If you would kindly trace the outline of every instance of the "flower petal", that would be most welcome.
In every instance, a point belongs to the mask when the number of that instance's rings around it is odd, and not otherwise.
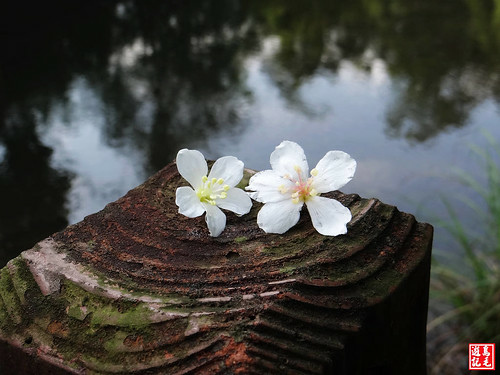
[[[291,190],[294,186],[293,182],[280,176],[276,171],[270,170],[266,170],[257,173],[250,178],[249,184],[245,189],[253,192],[249,193],[252,199],[256,200],[256,201],[265,203],[282,201],[291,198],[292,191]],[[289,190],[288,192],[281,192],[279,187],[283,187],[282,191]]]
[[[208,203],[202,203],[206,211],[205,221],[206,221],[210,234],[213,238],[219,236],[224,229],[226,224],[226,217],[224,213],[216,206]]]
[[[257,222],[259,227],[267,233],[276,233],[281,234],[287,231],[297,223],[300,217],[300,211],[303,205],[302,203],[295,204],[290,200],[286,200],[280,202],[266,203],[259,212],[257,216]]]
[[[309,199],[306,203],[314,228],[322,235],[336,236],[347,232],[346,224],[350,221],[352,216],[349,209],[336,200],[318,196],[316,196]]]
[[[295,178],[297,175],[296,166],[301,170],[300,174],[302,179],[307,179],[309,171],[307,160],[304,151],[297,143],[289,141],[282,141],[271,154],[270,158],[270,162],[273,170],[279,173],[279,175],[283,176],[287,174]]]
[[[356,161],[347,153],[340,151],[329,151],[318,163],[315,169],[319,172],[314,178],[314,187],[318,193],[324,193],[339,189],[346,184],[353,178],[356,168]]]
[[[233,156],[226,156],[220,158],[216,160],[211,169],[208,179],[216,178],[217,179],[221,178],[224,180],[224,184],[226,184],[232,187],[236,186],[241,180],[243,176],[243,171],[244,163],[235,157]]]
[[[239,215],[247,214],[250,210],[252,206],[252,202],[249,196],[242,190],[238,188],[232,188],[227,191],[227,197],[223,199],[220,198],[216,199],[216,205],[221,208],[229,210]]]
[[[176,203],[179,208],[178,212],[188,217],[192,218],[200,216],[205,210],[198,197],[193,189],[187,186],[180,187],[176,189]]]
[[[198,189],[202,183],[202,177],[206,175],[208,170],[206,161],[204,157],[200,151],[194,150],[183,149],[178,152],[176,159],[176,162],[178,170],[182,177],[188,181],[194,189]]]

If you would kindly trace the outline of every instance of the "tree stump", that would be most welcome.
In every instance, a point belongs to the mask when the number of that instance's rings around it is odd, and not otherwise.
[[[10,262],[0,272],[0,374],[367,374],[426,374],[425,329],[427,312],[432,226],[415,222],[415,218],[379,201],[336,192],[328,194],[350,208],[353,215],[347,234],[336,237],[322,236],[315,231],[305,209],[298,224],[284,235],[265,234],[256,224],[256,216],[261,205],[255,202],[250,214],[240,217],[227,212],[227,227],[218,238],[210,237],[203,217],[189,219],[177,213],[175,188],[187,184],[178,173],[175,163],[171,163],[144,183],[98,212],[42,241]],[[247,170],[242,185],[252,172]]]

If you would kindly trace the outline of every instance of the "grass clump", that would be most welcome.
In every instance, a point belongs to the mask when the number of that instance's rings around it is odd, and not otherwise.
[[[451,255],[449,251],[440,254],[448,259],[433,262],[431,282],[431,309],[435,308],[434,316],[428,323],[428,331],[431,368],[430,374],[450,374],[467,373],[468,343],[495,343],[500,341],[500,162],[500,147],[491,136],[487,135],[489,146],[486,150],[476,147],[471,148],[482,163],[485,173],[485,181],[481,182],[472,176],[463,172],[459,172],[459,179],[473,191],[478,200],[464,198],[460,200],[471,208],[479,231],[473,231],[471,227],[462,223],[449,200],[443,200],[450,218],[439,223],[448,231],[459,246],[459,256],[456,251]]]

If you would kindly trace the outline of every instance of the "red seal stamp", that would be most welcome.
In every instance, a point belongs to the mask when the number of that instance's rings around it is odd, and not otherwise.
[[[495,370],[495,343],[469,343],[469,370]]]

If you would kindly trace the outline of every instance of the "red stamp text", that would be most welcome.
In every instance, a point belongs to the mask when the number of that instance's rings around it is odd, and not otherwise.
[[[469,346],[469,370],[495,370],[495,343],[470,343]]]

